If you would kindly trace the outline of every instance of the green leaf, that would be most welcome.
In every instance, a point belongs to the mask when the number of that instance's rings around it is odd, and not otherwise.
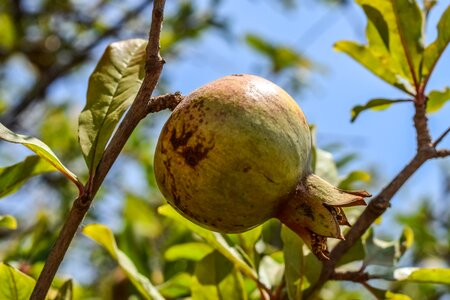
[[[414,282],[429,283],[446,284],[450,284],[450,269],[446,268],[430,268],[428,269],[424,268],[420,268],[408,267],[406,268],[400,268],[395,270],[393,277],[397,280]]]
[[[67,280],[67,281],[63,283],[63,284],[59,289],[57,294],[54,300],[72,300],[73,298],[73,285],[72,280]]]
[[[74,174],[63,165],[57,157],[55,153],[43,142],[36,138],[24,135],[17,134],[11,131],[7,128],[4,125],[0,124],[0,139],[13,143],[21,144],[25,146],[42,158],[46,160],[70,180],[78,187],[80,191],[83,189],[83,185]]]
[[[348,263],[360,260],[364,260],[365,256],[365,251],[364,244],[361,238],[359,238],[356,242],[342,257],[338,262],[336,265],[339,266],[344,265]]]
[[[249,266],[243,259],[237,250],[229,245],[221,234],[207,230],[191,222],[182,216],[173,209],[169,204],[158,207],[158,211],[160,214],[170,218],[179,224],[181,224],[204,239],[211,246],[218,251],[238,268],[242,272],[247,276],[252,279],[256,280],[258,278],[256,271]]]
[[[259,275],[260,281],[270,288],[277,287],[281,282],[284,275],[284,264],[278,262],[269,255],[264,255],[259,264]]]
[[[285,46],[276,45],[268,42],[262,38],[252,34],[246,35],[246,40],[247,44],[260,53],[264,55],[271,61],[272,67],[272,72],[277,73],[285,69],[290,68],[299,68],[297,67],[311,68],[312,64],[309,60],[293,49]]]
[[[192,282],[192,278],[191,274],[182,272],[184,273],[179,273],[175,275],[158,287],[159,292],[165,297],[169,299],[179,299],[190,295],[191,291]]]
[[[193,260],[194,261],[199,261],[205,256],[212,252],[214,249],[207,244],[203,243],[199,243],[191,242],[193,243],[178,244],[171,247],[164,253],[164,258],[168,261],[173,261],[181,259]]]
[[[338,171],[335,163],[333,155],[331,153],[315,147],[315,156],[314,173],[328,182],[334,185],[337,185],[339,181]]]
[[[430,76],[437,62],[449,43],[450,43],[450,6],[447,7],[440,19],[437,26],[438,34],[436,40],[426,47],[424,52],[423,65],[423,75],[426,79]]]
[[[450,100],[450,88],[446,87],[443,91],[431,91],[428,95],[427,112],[429,113],[433,113],[438,111],[443,107],[446,102]]]
[[[396,258],[396,245],[395,241],[389,242],[380,240],[374,237],[373,230],[374,229],[370,229],[370,230],[365,241],[365,251],[366,253],[364,261],[364,265],[370,265],[393,266],[395,262]]]
[[[377,53],[371,48],[367,46],[363,45],[350,41],[338,41],[334,46],[335,50],[343,52],[347,54],[366,68],[381,79],[388,83],[409,94],[413,94],[414,92],[410,84],[407,84],[400,74],[395,73],[395,69],[393,70],[389,59],[382,57],[377,56]]]
[[[30,296],[35,285],[35,280],[27,275],[12,267],[0,261],[0,299],[15,300],[27,300]]]
[[[116,126],[126,110],[130,106],[136,95],[144,78],[145,50],[147,42],[141,39],[131,39],[129,40],[113,43],[108,46],[89,80],[86,105],[79,117],[79,141],[82,151],[91,174],[94,173],[97,166],[102,157],[105,148]]]
[[[108,227],[100,224],[90,224],[83,229],[83,233],[98,243],[106,249],[112,257],[119,265],[123,269],[127,276],[139,292],[143,296],[147,299],[153,299],[162,300],[164,299],[158,291],[146,277],[139,273],[136,267],[130,259],[122,251],[118,249],[113,233]]]
[[[385,64],[384,66],[390,68],[393,73],[405,79],[411,84],[413,84],[413,77],[409,63],[409,61],[416,78],[419,78],[419,69],[423,51],[423,19],[422,12],[415,1],[405,0],[388,0],[384,1],[362,0],[357,0],[357,2],[364,10],[370,21],[367,27],[372,26],[377,30],[372,30],[368,29],[369,36],[368,37],[370,49],[377,54],[380,54],[380,39],[382,40],[385,47],[389,53],[388,55],[379,55],[379,57]]]
[[[353,189],[353,183],[362,181],[363,182],[370,182],[371,178],[370,174],[364,171],[353,171],[347,175],[339,184],[338,187],[341,189],[345,190],[349,190]]]
[[[299,236],[288,228],[283,225],[281,231],[281,236],[283,243],[283,250],[285,265],[285,278],[289,299],[301,299],[303,290],[315,284],[319,278],[320,275],[321,265],[320,261],[305,247],[303,242]]]
[[[395,293],[388,291],[387,290],[384,296],[386,297],[382,299],[391,300],[411,300],[413,299],[408,296],[403,294]]]
[[[27,156],[25,160],[19,163],[6,167],[0,169],[0,197],[4,197],[14,192],[18,189],[30,178],[36,175],[44,173],[51,172],[55,171],[55,168],[45,160],[40,158],[39,156]]]
[[[230,299],[243,300],[247,298],[243,285],[243,280],[241,274],[237,270],[233,268],[233,264],[218,251],[214,251],[203,258],[200,262],[196,264],[194,276],[192,282],[192,300],[215,300]]]
[[[414,233],[412,229],[410,227],[406,226],[405,226],[401,236],[399,240],[399,252],[397,256],[397,259],[401,258],[406,251],[413,245],[414,239]]]
[[[411,102],[411,100],[405,99],[393,100],[381,98],[377,98],[371,100],[365,104],[363,105],[358,105],[354,107],[353,107],[351,115],[352,115],[351,122],[354,122],[361,112],[366,111],[364,110],[370,109],[375,111],[379,111],[384,110],[388,108],[393,104],[396,103],[407,102]]]
[[[377,288],[375,288],[367,284],[367,285],[364,286],[379,300],[412,300],[409,296],[401,294],[396,293],[392,293],[392,292]]]
[[[0,216],[0,228],[4,228],[8,229],[13,230],[17,228],[17,221],[13,216],[9,215],[2,215],[4,216]]]
[[[258,226],[254,228],[245,232],[236,234],[228,234],[228,236],[231,240],[236,242],[250,258],[252,260],[254,260],[255,256],[255,246],[256,242],[260,239],[262,232],[262,226]]]

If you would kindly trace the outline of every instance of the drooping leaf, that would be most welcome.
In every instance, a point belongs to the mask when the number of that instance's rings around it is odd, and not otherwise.
[[[444,106],[446,102],[450,100],[450,87],[446,87],[443,91],[437,91],[435,90],[430,92],[428,95],[427,112],[429,113],[433,113],[438,111]]]
[[[446,268],[421,268],[409,267],[411,268],[405,267],[407,268],[400,268],[395,270],[393,276],[394,280],[409,281],[414,282],[429,283],[446,284],[450,284],[450,269]]]
[[[352,185],[356,182],[370,182],[371,178],[370,174],[364,171],[353,171],[347,175],[339,184],[338,187],[344,190],[349,190],[353,189]]]
[[[76,176],[68,169],[64,166],[53,151],[44,143],[38,139],[33,137],[28,136],[14,133],[3,125],[0,123],[0,139],[13,143],[17,143],[25,146],[42,158],[46,160],[70,180],[82,191],[83,186]]]
[[[73,298],[73,285],[72,280],[67,280],[67,281],[63,283],[63,284],[58,290],[58,292],[54,300],[72,300]]]
[[[141,85],[144,75],[145,51],[147,41],[140,39],[132,39],[124,41],[116,42],[108,46],[89,80],[86,105],[79,117],[79,142],[88,167],[91,173],[95,172],[97,166],[102,157],[104,149],[121,117],[134,99]]]
[[[178,273],[162,284],[158,286],[159,292],[165,297],[169,299],[179,299],[190,295],[191,288],[192,284],[192,278],[191,274],[183,272],[184,273]]]
[[[147,299],[163,300],[164,299],[150,281],[150,280],[143,275],[139,273],[136,267],[130,259],[118,248],[112,231],[106,226],[99,224],[90,224],[83,229],[84,234],[98,243],[106,249],[112,257],[119,265],[127,275],[130,280],[143,297]]]
[[[370,101],[363,105],[358,105],[354,107],[353,107],[351,115],[352,115],[351,122],[354,122],[361,112],[362,112],[368,109],[379,111],[384,110],[388,108],[393,104],[396,103],[407,102],[411,102],[411,100],[405,99],[391,100],[389,99],[378,98],[370,100]]]
[[[44,173],[57,171],[54,167],[45,160],[37,156],[27,156],[25,160],[19,163],[6,167],[0,169],[0,197],[4,197],[14,192],[18,189],[30,178],[36,175]]]
[[[358,44],[354,42],[348,41],[339,41],[334,45],[334,49],[343,52],[347,54],[366,68],[381,79],[390,84],[410,94],[414,94],[413,93],[412,87],[408,84],[402,79],[401,75],[395,73],[392,69],[392,65],[390,65],[389,60],[384,59],[377,56],[373,50],[367,46]]]
[[[235,266],[237,268],[247,276],[252,279],[257,279],[257,275],[256,271],[249,266],[243,259],[240,253],[234,248],[229,245],[221,234],[207,230],[193,223],[182,216],[173,209],[169,204],[158,207],[158,211],[160,214],[170,218],[176,222],[183,225],[187,228],[201,237],[211,246],[215,249],[219,251],[222,255],[232,262]]]
[[[165,251],[164,258],[168,261],[173,261],[181,259],[193,260],[194,261],[199,261],[205,256],[212,252],[214,250],[211,246],[207,245],[209,244],[192,242],[193,243],[178,244],[174,245]]]
[[[35,285],[35,280],[27,275],[14,268],[13,267],[2,262],[0,262],[0,299],[17,300],[24,300],[29,298]]]
[[[438,34],[436,40],[427,46],[424,52],[423,67],[423,75],[426,79],[430,76],[437,62],[449,43],[450,43],[450,6],[447,6],[439,21],[437,26],[438,30]]]
[[[244,289],[242,275],[233,268],[233,264],[218,251],[214,251],[203,258],[196,266],[192,282],[192,300],[215,300],[230,299],[243,300],[247,299],[247,295]]]
[[[13,216],[9,215],[2,215],[4,216],[0,216],[0,228],[4,228],[8,229],[13,230],[17,228],[17,221]]]

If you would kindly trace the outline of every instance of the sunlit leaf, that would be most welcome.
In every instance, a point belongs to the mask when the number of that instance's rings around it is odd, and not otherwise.
[[[413,300],[413,299],[406,295],[397,293],[394,293],[390,291],[386,291],[386,292],[383,299],[390,300]]]
[[[192,242],[193,243],[178,244],[173,246],[166,250],[164,254],[164,258],[168,261],[173,261],[181,259],[185,259],[189,260],[198,261],[202,259],[205,256],[212,252],[214,250],[211,246],[207,245],[209,244]]]
[[[380,58],[368,47],[354,42],[348,41],[341,41],[334,44],[334,49],[343,52],[347,54],[369,70],[381,79],[394,86],[408,93],[412,94],[413,92],[410,86],[397,74],[393,72],[389,63],[384,60]]]
[[[160,295],[158,291],[152,284],[148,278],[138,272],[137,268],[129,258],[122,251],[118,249],[113,233],[108,227],[100,224],[91,224],[83,228],[83,233],[98,243],[106,249],[112,257],[119,265],[123,269],[127,276],[139,292],[143,296],[147,299],[152,299],[163,300],[164,298]]]
[[[179,273],[174,276],[157,287],[160,293],[165,297],[169,299],[178,299],[190,295],[192,283],[192,278],[191,274],[182,272],[184,273]]]
[[[173,209],[170,205],[166,204],[158,208],[158,212],[163,215],[170,218],[175,221],[179,224],[183,224],[188,229],[195,233],[204,239],[211,246],[215,249],[219,251],[222,255],[232,262],[237,268],[247,276],[253,279],[257,279],[257,275],[256,271],[249,266],[243,259],[237,250],[229,245],[228,244],[221,234],[207,230],[191,222],[182,216]]]
[[[233,264],[218,251],[214,251],[203,258],[196,266],[192,282],[192,300],[214,300],[231,299],[241,300],[248,299],[243,286],[243,280],[241,274],[237,270],[233,268]]]
[[[6,167],[0,169],[0,197],[4,197],[14,192],[18,189],[30,178],[36,175],[44,173],[57,171],[54,167],[45,160],[37,156],[28,156],[25,160],[19,163]]]
[[[450,42],[450,6],[447,7],[440,19],[437,26],[438,30],[438,34],[436,40],[426,47],[424,53],[423,66],[423,70],[422,72],[424,77],[429,77],[435,66],[440,57]]]
[[[102,157],[105,148],[116,126],[126,110],[130,106],[136,95],[140,86],[144,76],[145,50],[147,42],[141,39],[131,39],[124,41],[116,42],[108,46],[89,80],[86,105],[79,117],[79,140],[81,148],[90,172],[93,173]]]
[[[27,275],[12,267],[4,263],[0,262],[0,299],[15,300],[24,300],[29,298],[35,285],[35,280]]]
[[[399,240],[399,248],[398,259],[413,245],[414,239],[414,233],[412,229],[410,227],[406,226],[405,226],[401,236]]]
[[[450,100],[450,87],[446,87],[443,91],[437,91],[435,90],[430,92],[428,95],[427,112],[429,113],[433,113],[438,111],[444,106],[446,102]]]
[[[228,237],[243,249],[244,253],[245,252],[253,261],[255,252],[254,250],[256,242],[260,239],[262,232],[262,226],[258,226],[254,228],[245,232],[236,234],[228,234]]]
[[[17,228],[17,221],[13,216],[9,215],[2,215],[4,216],[0,216],[0,228],[4,228],[8,229],[13,230]]]
[[[370,174],[364,171],[353,171],[347,175],[339,184],[338,187],[345,190],[349,190],[353,189],[353,184],[356,182],[370,182],[371,178]]]
[[[411,268],[405,267],[407,268],[400,268],[395,270],[393,275],[394,279],[404,281],[427,283],[450,284],[450,269],[446,268],[421,268],[409,267]]]
[[[388,108],[393,104],[396,103],[407,102],[411,102],[411,100],[405,99],[392,100],[380,98],[376,98],[371,100],[365,104],[363,105],[358,105],[352,108],[352,115],[351,122],[354,122],[361,112],[366,111],[364,110],[370,109],[375,111],[379,111],[384,110]]]
[[[72,300],[73,298],[73,285],[72,280],[67,280],[58,290],[58,292],[54,300]]]
[[[81,190],[83,186],[76,176],[60,162],[55,153],[44,143],[38,139],[33,137],[28,136],[14,133],[10,130],[1,124],[0,125],[0,139],[13,143],[21,144],[25,146],[42,158],[46,160],[64,175],[70,180]]]

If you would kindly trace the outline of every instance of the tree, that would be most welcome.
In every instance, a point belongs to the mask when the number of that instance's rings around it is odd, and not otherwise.
[[[435,2],[426,0],[422,8],[415,2],[399,0],[357,1],[367,17],[367,45],[346,41],[337,42],[334,48],[349,55],[381,79],[404,93],[405,99],[375,99],[353,109],[353,121],[366,109],[383,109],[402,102],[414,108],[413,124],[417,134],[417,150],[415,155],[389,183],[378,192],[356,219],[345,240],[333,245],[329,260],[321,263],[304,247],[301,239],[277,222],[269,222],[243,234],[225,235],[208,231],[184,219],[168,206],[162,204],[153,179],[151,157],[147,152],[151,139],[144,126],[137,126],[151,113],[173,108],[184,98],[177,92],[152,97],[163,70],[163,57],[181,55],[176,46],[182,41],[194,38],[212,27],[227,33],[227,26],[213,14],[215,1],[211,3],[211,13],[199,17],[189,2],[180,2],[175,14],[166,18],[168,34],[161,36],[165,2],[154,0],[149,39],[128,39],[110,44],[90,77],[86,105],[79,118],[79,136],[81,151],[77,148],[75,133],[65,116],[63,107],[53,108],[43,126],[42,136],[51,132],[56,136],[68,135],[67,141],[55,138],[49,146],[38,139],[15,133],[1,124],[0,138],[9,142],[22,144],[35,153],[21,162],[0,169],[0,192],[2,196],[16,192],[21,185],[32,176],[43,174],[42,179],[66,198],[79,191],[73,204],[64,201],[55,226],[45,214],[26,230],[10,236],[17,224],[13,215],[0,216],[0,225],[5,228],[4,235],[9,236],[2,260],[6,262],[21,262],[13,266],[3,262],[0,266],[1,285],[0,294],[6,299],[44,299],[50,287],[49,298],[72,298],[74,288],[71,280],[53,279],[79,227],[120,153],[125,160],[138,162],[146,171],[148,189],[145,195],[135,194],[120,185],[120,177],[105,184],[103,193],[120,192],[125,200],[123,230],[115,235],[106,225],[90,224],[83,227],[83,233],[104,247],[110,258],[100,256],[103,262],[95,265],[110,271],[110,276],[95,279],[104,284],[103,291],[85,287],[76,297],[84,298],[94,291],[122,299],[134,294],[151,299],[190,297],[194,298],[259,299],[312,298],[327,289],[351,298],[351,292],[342,291],[343,286],[333,286],[330,280],[357,282],[378,299],[408,297],[401,284],[416,282],[448,284],[450,269],[398,267],[398,261],[413,244],[414,230],[421,246],[438,247],[437,255],[449,255],[449,246],[436,241],[437,233],[421,232],[406,226],[398,239],[388,242],[374,236],[374,224],[388,208],[393,197],[407,180],[428,160],[450,156],[450,149],[440,148],[449,128],[433,139],[428,129],[428,115],[440,109],[450,97],[448,87],[442,91],[426,89],[431,75],[450,40],[450,7],[446,8],[438,23],[438,33],[435,41],[424,46],[423,26]],[[5,29],[1,45],[2,61],[7,62],[18,50],[34,67],[37,75],[33,88],[24,94],[17,105],[11,105],[2,120],[9,127],[16,129],[23,120],[17,118],[34,102],[43,100],[52,83],[86,60],[91,50],[105,38],[127,32],[124,23],[133,18],[146,6],[145,2],[122,16],[116,25],[106,28],[93,17],[86,19],[73,2],[42,2],[36,9],[21,1],[1,3],[7,9],[0,19]],[[291,82],[298,82],[298,69],[311,67],[309,60],[292,49],[269,42],[257,35],[246,35],[248,44],[269,59],[272,74],[289,77]],[[94,35],[93,40],[82,46],[62,38],[61,28],[52,22],[59,17],[68,22],[70,28],[76,28],[75,36]],[[336,164],[326,152],[316,147],[315,168],[338,181]],[[433,211],[425,204],[417,214],[400,217],[403,223],[417,227],[417,218],[426,223],[434,218]],[[369,177],[365,172],[355,171],[339,182],[343,189]],[[436,298],[449,291],[445,286],[426,286],[426,293]],[[81,156],[86,160],[88,172],[72,172]],[[374,287],[372,279],[382,279],[396,284],[384,288]],[[54,9],[53,18],[48,19],[34,10],[44,10]],[[413,262],[417,263],[428,255],[415,252]],[[109,0],[96,3],[99,9],[108,9]],[[69,180],[64,182],[63,177],[48,173],[58,171]],[[65,223],[57,237],[52,231]],[[41,19],[42,28],[35,28],[36,18]],[[438,226],[445,229],[446,219],[442,218]],[[59,159],[55,153],[57,149],[66,154]],[[415,298],[421,293],[418,288],[410,296]],[[26,36],[31,30],[37,30],[39,34]],[[96,217],[87,215],[87,224]],[[145,202],[150,194],[154,200]],[[348,157],[337,163],[342,165]]]

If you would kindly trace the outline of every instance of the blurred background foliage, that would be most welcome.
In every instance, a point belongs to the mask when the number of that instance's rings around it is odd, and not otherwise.
[[[0,0],[0,122],[16,131],[37,136],[51,147],[66,165],[85,181],[88,175],[77,141],[77,117],[85,100],[63,90],[86,90],[87,77],[106,45],[113,41],[137,37],[146,38],[149,24],[150,6],[148,1],[126,0]],[[182,222],[157,210],[165,202],[157,189],[153,174],[152,151],[160,126],[169,113],[161,113],[148,119],[134,132],[123,153],[110,173],[83,225],[103,223],[113,230],[118,247],[134,264],[138,272],[149,278],[163,296],[169,299],[188,297],[194,294],[197,299],[214,299],[214,291],[208,289],[207,279],[222,283],[219,287],[235,299],[259,299],[261,294],[254,282],[237,271],[229,272],[233,267],[218,249],[213,247]],[[312,6],[322,6],[330,11],[325,18],[312,26],[302,37],[305,42],[295,47],[255,32],[235,32],[229,28],[233,21],[233,14],[222,14],[221,5],[228,0],[182,1],[168,1],[161,44],[162,56],[175,67],[186,58],[184,50],[199,45],[204,36],[212,33],[227,43],[251,49],[258,62],[255,67],[259,74],[270,78],[297,96],[309,87],[311,73],[323,73],[327,66],[311,60],[304,52],[305,48],[326,29],[326,19],[348,5],[348,0],[282,0],[245,0],[252,2],[265,2],[279,14],[286,14],[293,9],[308,9]],[[0,200],[0,260],[12,265],[24,273],[36,278],[39,273],[74,198],[76,190],[65,178],[55,173],[46,173],[27,182],[17,193]],[[53,296],[59,288],[60,296],[72,289],[73,278],[74,299],[138,299],[142,297],[118,263],[105,249],[80,234],[74,241],[55,282]],[[406,226],[413,230],[414,244],[400,261],[399,266],[432,266],[447,267],[450,260],[450,214],[447,209],[450,198],[450,166],[444,164],[442,168],[442,191],[438,200],[422,199],[418,208],[407,213],[397,213],[394,226]],[[227,242],[237,248],[248,263],[255,265],[267,286],[283,286],[283,251],[294,251],[282,247],[284,241],[291,239],[288,233],[280,234],[280,224],[273,220],[248,233],[227,236]],[[379,189],[381,169],[373,168],[368,172],[354,170],[355,161],[359,159],[358,152],[349,151],[341,142],[325,143],[317,141],[315,168],[319,175],[345,189],[364,188]],[[399,283],[390,286],[384,280],[373,284],[379,288],[410,295],[411,299],[450,299],[450,287],[442,285]],[[329,282],[320,294],[321,299],[367,299],[369,292],[359,285],[343,282]],[[0,143],[0,166],[5,167],[13,164],[29,154],[21,148]],[[313,256],[305,254],[305,286],[317,279],[319,265]],[[158,92],[177,91],[177,82],[164,72]],[[376,236],[389,240],[399,238],[385,231],[379,231],[375,225]],[[360,211],[349,210],[351,223]],[[209,57],[197,57],[196,62],[201,63]],[[286,266],[286,274],[297,271]]]

